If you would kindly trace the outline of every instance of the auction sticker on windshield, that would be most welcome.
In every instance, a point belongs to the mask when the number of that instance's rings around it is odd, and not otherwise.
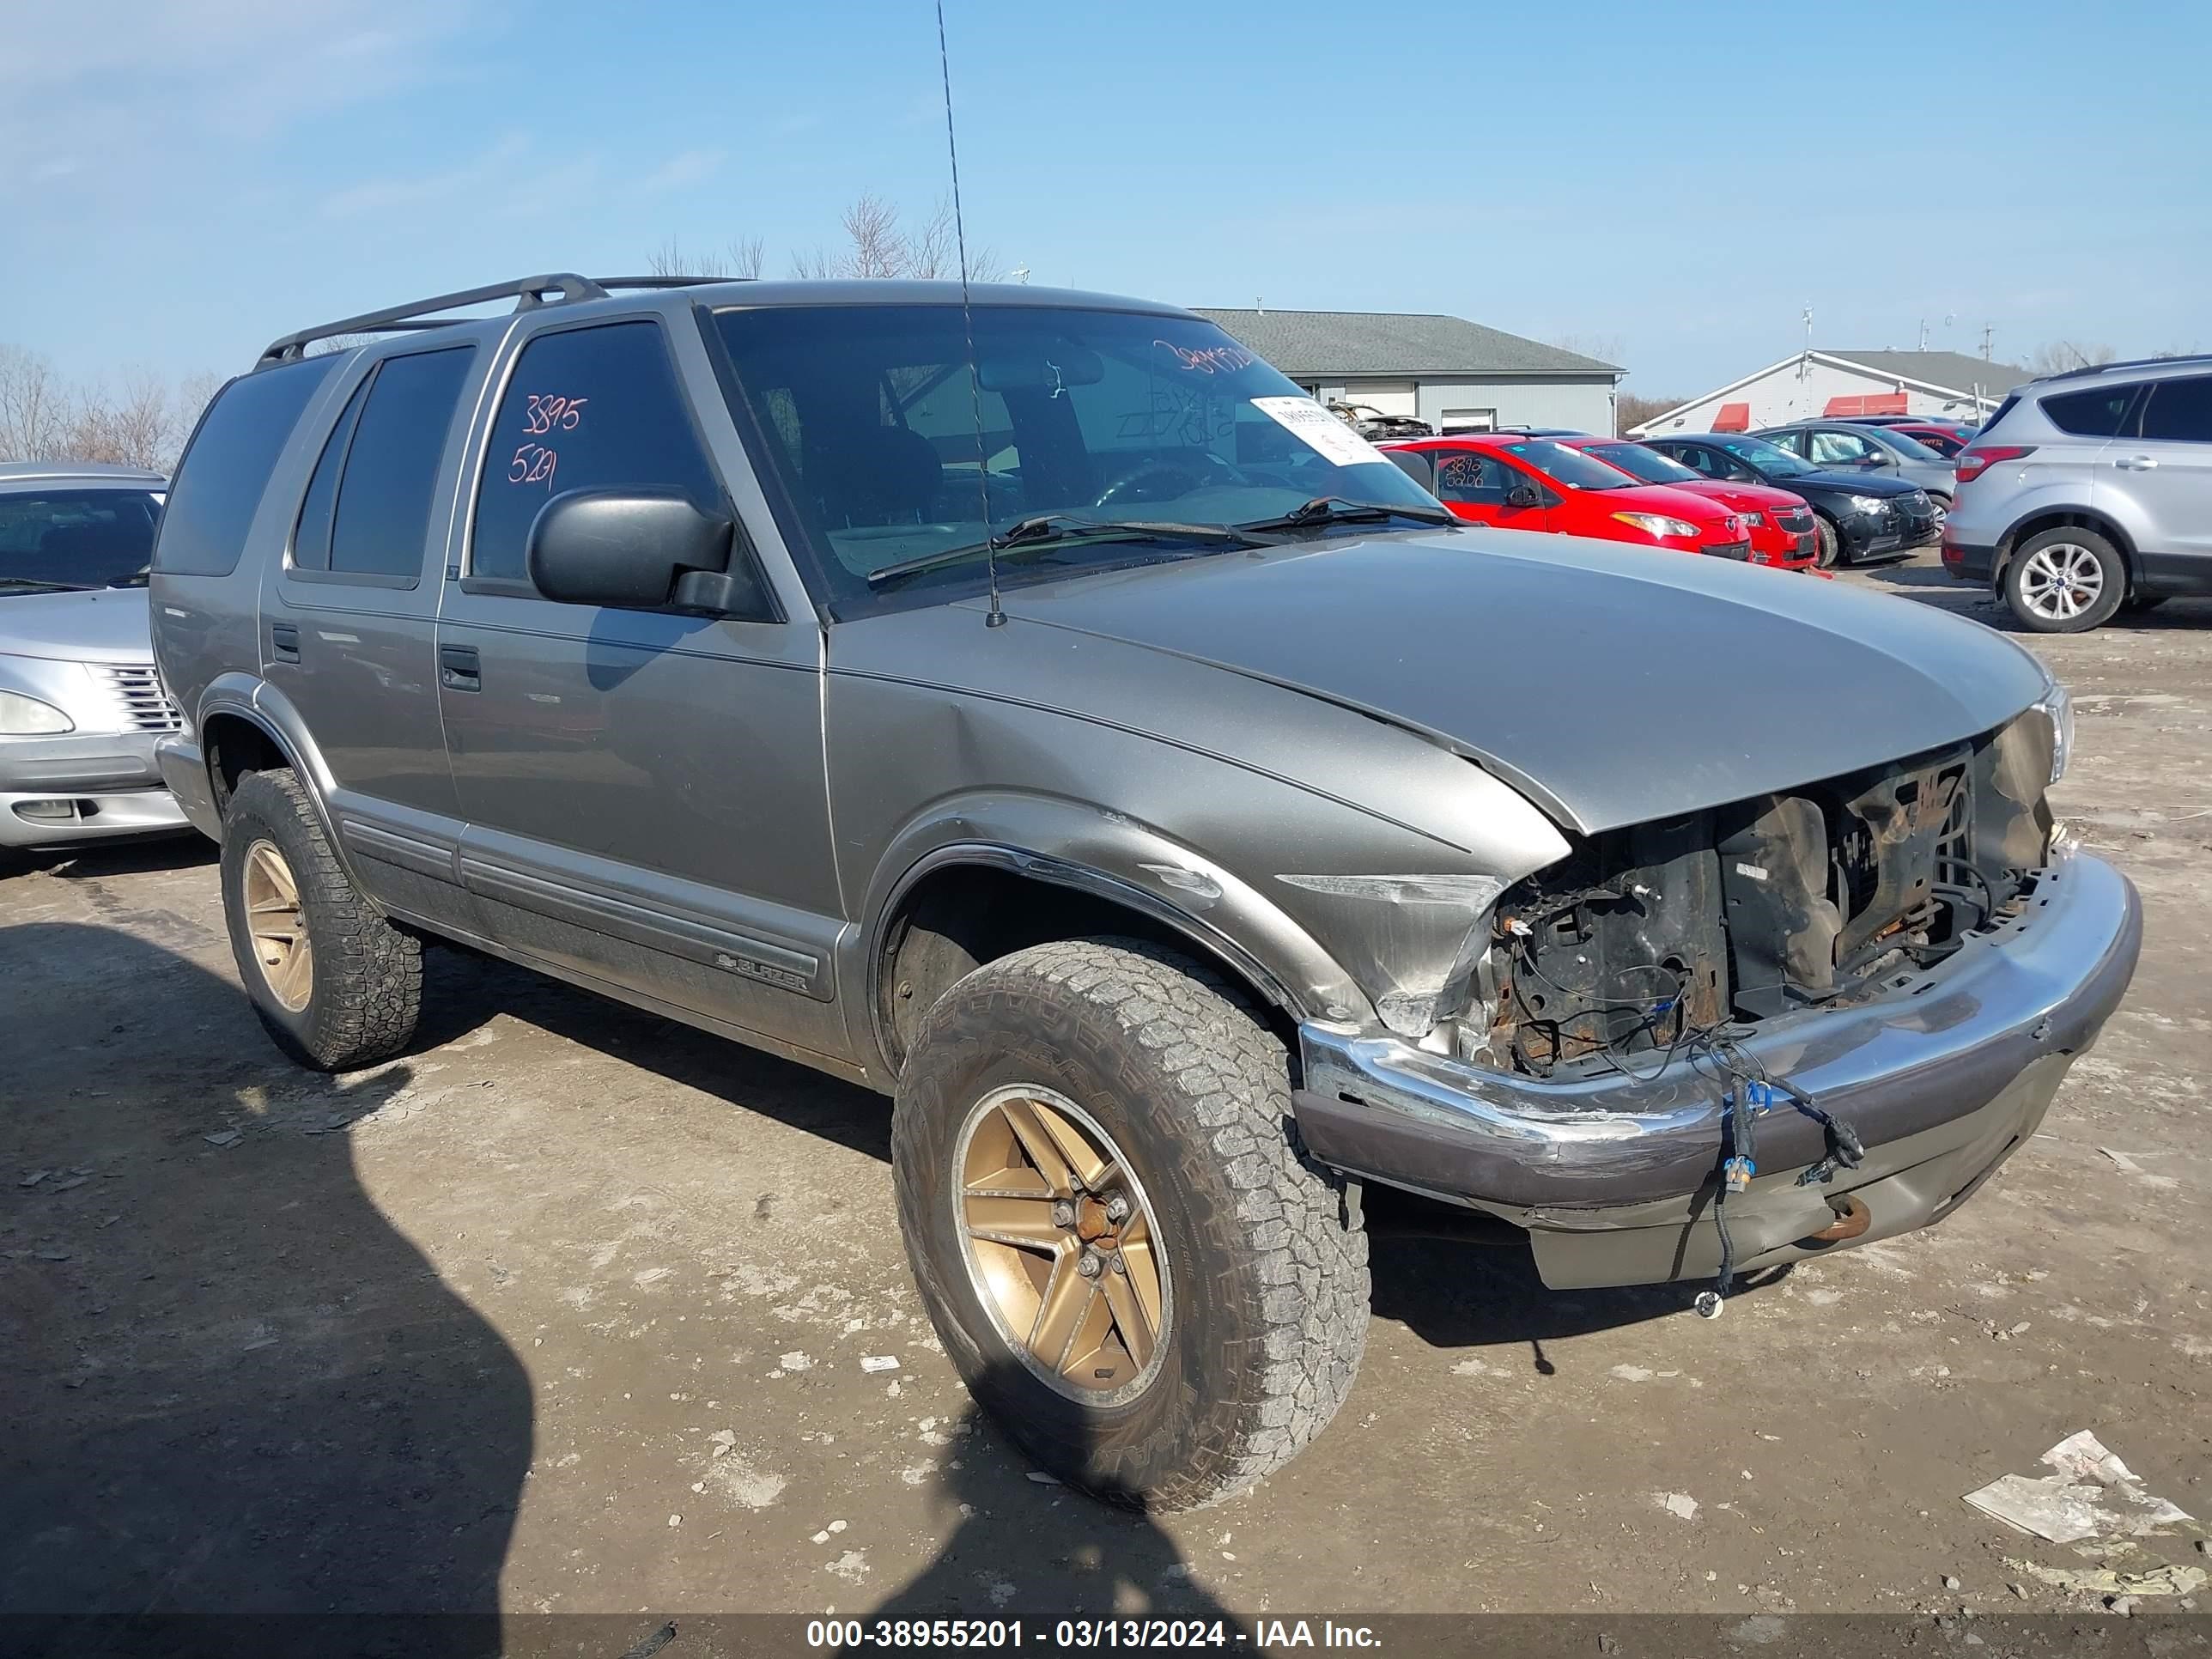
[[[1330,462],[1343,466],[1388,461],[1386,457],[1342,421],[1310,398],[1298,396],[1274,396],[1252,398],[1251,404]]]

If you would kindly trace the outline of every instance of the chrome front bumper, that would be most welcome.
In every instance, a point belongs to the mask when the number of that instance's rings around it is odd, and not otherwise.
[[[0,738],[0,847],[49,847],[112,837],[174,831],[188,827],[185,815],[161,782],[154,756],[154,734],[133,732]]]
[[[2094,1039],[2125,992],[2141,946],[2141,902],[2127,878],[2101,860],[2080,856],[2041,872],[2022,914],[1928,972],[1893,977],[1875,1000],[1811,1011],[1754,1026],[1740,1046],[1855,1127],[1869,1152],[1868,1165],[1822,1188],[1795,1188],[1786,1178],[1825,1155],[1824,1130],[1814,1120],[1784,1106],[1757,1122],[1758,1180],[1744,1206],[1753,1218],[1762,1201],[1793,1227],[1855,1185],[1988,1143],[1992,1148],[1976,1179],[2019,1139],[1993,1132],[1994,1120],[2039,1116],[2065,1068]],[[1431,1054],[1392,1036],[1310,1023],[1300,1028],[1304,1079],[1294,1102],[1301,1134],[1316,1158],[1348,1173],[1491,1210],[1536,1230],[1675,1229],[1698,1214],[1716,1173],[1722,1133],[1722,1087],[1711,1073],[1679,1058],[1647,1082],[1613,1073],[1559,1083],[1510,1076]]]

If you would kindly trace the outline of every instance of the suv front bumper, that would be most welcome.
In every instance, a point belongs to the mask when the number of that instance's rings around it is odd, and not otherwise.
[[[1740,1270],[1841,1247],[1811,1237],[1831,1227],[1847,1194],[1866,1206],[1869,1223],[1850,1243],[1867,1243],[1927,1224],[1948,1212],[2034,1129],[2069,1065],[2090,1045],[2128,987],[2140,948],[2142,906],[2130,882],[2102,860],[2081,856],[2040,872],[2022,913],[1927,973],[1892,978],[1876,1000],[1806,1012],[1754,1026],[1739,1045],[1855,1128],[1867,1149],[1863,1164],[1816,1186],[1795,1183],[1826,1152],[1822,1127],[1784,1103],[1756,1123],[1757,1177],[1726,1206]],[[1722,1138],[1722,1083],[1684,1057],[1642,1079],[1611,1073],[1559,1083],[1505,1074],[1434,1054],[1391,1036],[1311,1022],[1300,1029],[1304,1085],[1293,1097],[1300,1133],[1316,1158],[1349,1174],[1490,1211],[1529,1230],[1544,1282],[1559,1287],[1703,1279],[1717,1272],[1721,1248],[1711,1211]]]

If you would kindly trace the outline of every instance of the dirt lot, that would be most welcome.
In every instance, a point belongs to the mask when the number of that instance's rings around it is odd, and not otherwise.
[[[1399,1241],[1376,1247],[1376,1316],[1359,1387],[1322,1442],[1261,1489],[1196,1516],[1125,1518],[1042,1483],[969,1411],[910,1291],[893,1219],[884,1103],[859,1091],[511,970],[439,952],[420,1051],[375,1073],[323,1080],[281,1063],[236,992],[210,855],[195,842],[40,860],[0,880],[0,1608],[940,1611],[1524,1611],[2023,1609],[2064,1601],[2006,1558],[2081,1570],[2099,1563],[1997,1528],[1959,1498],[2090,1427],[2160,1494],[2212,1516],[2212,1150],[2203,1097],[2212,1045],[2212,605],[2179,605],[2086,637],[2038,643],[2077,697],[2080,748],[2061,808],[2142,887],[2150,930],[2133,993],[2027,1151],[1942,1229],[1790,1272],[1743,1295],[1717,1323],[1689,1316],[1686,1291],[1547,1294],[1518,1251]],[[1866,687],[1755,686],[1722,719],[1847,720]],[[2000,614],[1923,562],[1860,580],[1996,623]],[[2183,1536],[2099,1559],[2130,1571],[2204,1559]]]

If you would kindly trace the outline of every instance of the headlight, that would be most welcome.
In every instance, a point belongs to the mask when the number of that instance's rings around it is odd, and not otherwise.
[[[1854,495],[1849,497],[1851,505],[1861,513],[1871,514],[1880,514],[1889,506],[1888,501],[1881,497]]]
[[[2035,706],[2043,712],[2051,723],[2052,737],[2052,753],[2050,782],[2055,785],[2067,771],[2074,733],[2074,720],[2069,693],[2054,680],[2045,696]]]
[[[1655,537],[1695,538],[1700,533],[1698,526],[1688,521],[1662,514],[1632,512],[1616,512],[1611,515],[1614,520],[1629,525]]]
[[[67,733],[76,729],[70,719],[57,707],[17,692],[0,690],[0,736],[55,735]]]
[[[1765,516],[1759,510],[1745,510],[1739,515],[1742,524],[1747,526],[1760,526],[1765,523]]]

